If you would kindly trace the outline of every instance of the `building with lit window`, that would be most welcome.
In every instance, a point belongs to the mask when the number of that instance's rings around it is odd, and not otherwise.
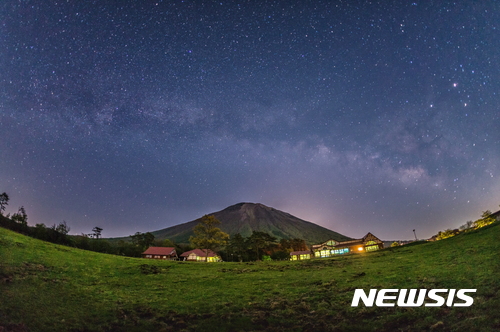
[[[184,261],[189,261],[210,262],[217,262],[221,261],[221,260],[220,256],[216,254],[216,253],[209,249],[195,249],[183,253],[179,256],[182,257]]]
[[[312,257],[312,252],[308,250],[306,251],[295,251],[290,253],[290,260],[302,260],[311,259]]]
[[[323,243],[311,246],[314,258],[332,257],[332,256],[350,253],[359,253],[373,251],[383,249],[384,245],[382,241],[372,234],[370,232],[362,238],[339,242],[335,240],[329,240]]]

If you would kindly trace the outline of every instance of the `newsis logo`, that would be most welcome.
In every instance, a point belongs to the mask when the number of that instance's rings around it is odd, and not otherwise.
[[[353,298],[351,306],[356,308],[361,300],[367,308],[374,305],[378,307],[392,307],[396,306],[403,307],[418,307],[422,306],[431,307],[440,307],[445,304],[449,307],[470,307],[473,303],[473,298],[465,293],[475,293],[477,289],[461,289],[457,291],[456,289],[433,289],[429,290],[425,289],[383,289],[379,290],[375,289],[370,289],[368,296],[363,289],[356,289]],[[428,303],[426,300],[432,300]]]

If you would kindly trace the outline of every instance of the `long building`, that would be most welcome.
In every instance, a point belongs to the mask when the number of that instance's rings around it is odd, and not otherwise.
[[[357,253],[373,251],[383,249],[384,245],[382,241],[371,233],[367,233],[363,238],[340,242],[332,239],[320,244],[310,246],[314,256],[314,257],[318,258],[323,257],[330,257],[341,254],[352,253]]]

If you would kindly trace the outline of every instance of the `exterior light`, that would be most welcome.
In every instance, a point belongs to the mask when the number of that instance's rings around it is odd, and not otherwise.
[[[363,251],[363,249],[364,248],[360,247],[359,246],[358,251]]]

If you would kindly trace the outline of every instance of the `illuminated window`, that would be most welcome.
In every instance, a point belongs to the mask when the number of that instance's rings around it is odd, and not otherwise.
[[[337,243],[335,241],[331,240],[326,243],[326,244],[330,246],[333,246]]]
[[[368,246],[364,249],[366,249],[366,251],[374,251],[379,249],[378,245],[370,245],[372,246]]]
[[[321,257],[330,257],[331,255],[330,250],[321,250]]]
[[[341,249],[337,249],[332,252],[335,254],[343,254],[349,252],[349,249],[347,248],[343,248]]]

